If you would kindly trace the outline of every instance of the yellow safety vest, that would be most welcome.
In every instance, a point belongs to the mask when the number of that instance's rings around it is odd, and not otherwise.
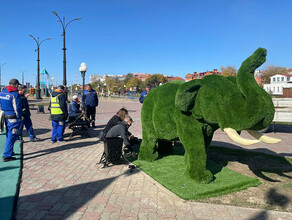
[[[58,115],[63,114],[63,112],[60,107],[59,100],[58,98],[61,94],[58,95],[54,97],[51,97],[51,105],[50,110],[51,108],[51,114],[54,115]]]

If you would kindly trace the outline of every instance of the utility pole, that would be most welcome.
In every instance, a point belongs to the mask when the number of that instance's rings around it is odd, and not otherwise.
[[[27,71],[29,70],[27,70],[23,71],[17,70],[22,73],[22,85],[24,85],[24,73]]]

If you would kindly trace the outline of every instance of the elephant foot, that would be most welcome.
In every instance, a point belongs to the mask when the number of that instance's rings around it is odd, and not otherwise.
[[[212,182],[214,178],[213,179],[213,174],[208,170],[198,171],[194,172],[189,169],[187,169],[185,174],[195,181],[199,183],[206,184]]]
[[[150,145],[142,141],[142,143],[140,147],[138,158],[139,160],[143,160],[151,162],[156,160],[158,157],[158,152],[153,153],[154,150],[153,147],[148,147],[152,145]]]

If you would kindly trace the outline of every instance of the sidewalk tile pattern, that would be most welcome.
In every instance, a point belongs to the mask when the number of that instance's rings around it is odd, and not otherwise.
[[[238,220],[251,219],[292,219],[292,213],[287,213],[222,205],[200,203],[182,200],[167,190],[137,168],[132,174],[124,164],[102,169],[98,163],[103,151],[103,146],[96,137],[79,139],[77,135],[69,142],[68,138],[70,130],[66,129],[66,141],[60,144],[50,144],[51,123],[48,119],[50,114],[37,114],[32,110],[32,119],[37,136],[43,140],[39,142],[28,142],[29,138],[25,137],[24,150],[23,173],[16,215],[16,219],[82,219],[86,220],[95,219],[190,219],[234,219]],[[96,135],[119,108],[126,107],[135,121],[130,131],[141,138],[141,123],[140,116],[141,104],[137,102],[109,101],[101,101],[97,111],[97,128],[91,131],[92,135]],[[286,143],[291,145],[291,134],[279,133],[273,133],[269,136],[280,136],[283,140],[282,144],[268,148],[265,144],[254,145],[252,149],[280,155],[292,155],[292,149],[286,147]],[[225,145],[236,148],[244,148],[229,140],[223,132],[219,131],[215,134],[213,143]]]

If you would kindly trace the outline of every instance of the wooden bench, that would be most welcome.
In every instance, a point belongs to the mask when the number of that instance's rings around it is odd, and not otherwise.
[[[31,110],[35,110],[36,109],[36,105],[33,103],[29,103],[29,109]]]

